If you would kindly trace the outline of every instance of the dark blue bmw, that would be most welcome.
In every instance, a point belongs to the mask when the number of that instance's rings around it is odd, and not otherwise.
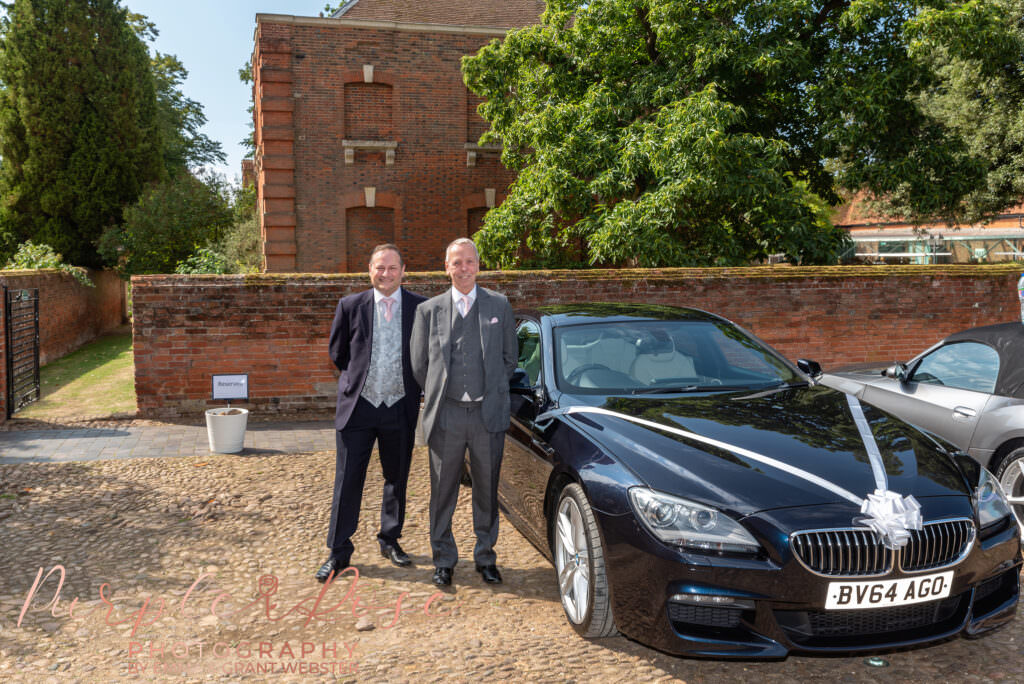
[[[976,635],[1011,621],[1017,606],[1022,534],[994,476],[953,446],[851,396],[815,384],[816,363],[802,361],[795,367],[757,338],[718,316],[695,310],[663,306],[581,304],[518,312],[519,368],[512,382],[512,413],[500,483],[500,500],[509,519],[555,565],[558,589],[568,619],[579,634],[593,638],[620,633],[660,650],[689,656],[779,658],[793,651],[822,652],[866,651],[922,643],[959,634]]]

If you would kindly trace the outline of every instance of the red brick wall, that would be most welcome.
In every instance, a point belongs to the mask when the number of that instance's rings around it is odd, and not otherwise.
[[[95,288],[87,288],[77,283],[71,276],[55,270],[34,271],[0,271],[0,285],[13,289],[39,289],[40,361],[42,365],[61,357],[99,336],[121,325],[125,317],[124,289],[126,284],[114,273],[105,271],[90,271],[89,275],[95,284]],[[0,315],[0,423],[4,420],[6,413],[6,386],[5,317]],[[0,305],[0,313],[5,304],[4,300]]]
[[[839,364],[906,359],[950,333],[963,328],[1015,319],[1019,314],[1015,289],[1019,268],[1012,266],[947,266],[794,268],[785,266],[732,269],[689,269],[564,271],[483,273],[479,282],[507,294],[515,307],[579,301],[634,301],[693,306],[723,315],[757,334],[789,358],[816,358],[826,369]],[[338,297],[369,287],[365,275],[264,275],[260,276],[145,276],[133,278],[134,338],[137,395],[141,415],[156,417],[195,413],[209,406],[212,373],[250,373],[250,406],[267,413],[333,409],[336,375],[327,355],[327,336]],[[449,287],[442,273],[410,273],[405,286],[425,295],[435,295]]]
[[[39,289],[40,349],[40,365],[59,358],[101,335],[121,325],[125,320],[123,290],[126,284],[115,273],[106,271],[89,271],[90,277],[95,284],[93,288],[84,287],[67,274],[53,270],[0,272],[0,284],[11,289]]]
[[[486,125],[474,110],[479,100],[463,85],[459,60],[502,34],[500,30],[372,23],[346,20],[258,15],[254,55],[256,155],[260,212],[267,272],[344,272],[356,264],[360,273],[366,262],[364,243],[378,241],[377,235],[363,235],[361,223],[348,223],[354,207],[369,208],[364,188],[376,188],[376,206],[393,209],[393,225],[386,239],[400,245],[410,270],[434,269],[448,242],[467,233],[471,210],[486,209],[484,189],[495,189],[497,205],[515,176],[500,164],[494,150],[478,155],[475,167],[467,167],[467,143],[475,144]],[[384,151],[356,149],[353,164],[346,165],[342,140],[365,140],[396,143],[393,165],[387,165]],[[365,65],[373,67],[372,82],[366,82]]]

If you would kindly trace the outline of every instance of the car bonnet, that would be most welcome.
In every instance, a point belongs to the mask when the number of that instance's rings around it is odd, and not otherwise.
[[[887,490],[916,498],[969,494],[964,476],[949,452],[927,435],[875,407],[856,402],[865,420],[860,429],[847,395],[820,386],[791,388],[769,392],[722,392],[670,396],[608,397],[595,412],[560,415],[595,441],[647,486],[742,514],[785,507],[848,502],[875,493],[881,471]],[[873,440],[882,468],[873,468],[869,454]]]

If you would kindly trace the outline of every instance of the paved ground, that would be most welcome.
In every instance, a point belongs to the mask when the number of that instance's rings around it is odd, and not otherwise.
[[[925,648],[883,654],[885,667],[870,666],[864,655],[845,657],[791,657],[781,662],[700,661],[671,657],[620,637],[591,641],[580,639],[563,618],[551,565],[504,520],[497,551],[506,583],[496,588],[483,584],[468,562],[458,565],[452,594],[436,594],[431,584],[427,524],[428,480],[425,449],[414,451],[404,545],[417,564],[411,569],[395,569],[376,553],[374,541],[381,489],[380,470],[370,467],[354,563],[359,574],[346,574],[323,594],[311,575],[323,560],[334,460],[331,449],[298,453],[317,440],[332,440],[329,423],[253,426],[251,448],[236,456],[205,453],[203,430],[133,423],[89,426],[85,436],[19,429],[0,434],[0,454],[18,462],[0,466],[0,682],[107,682],[114,680],[317,682],[524,681],[538,682],[673,681],[855,682],[1024,681],[1024,618],[980,640],[957,639]],[[464,492],[456,512],[454,533],[464,553],[473,547],[469,501]],[[64,460],[89,433],[108,443],[89,460]],[[161,441],[171,456],[138,458]]]
[[[85,427],[73,426],[56,429],[15,429],[0,433],[0,463],[81,461],[111,459],[203,455],[210,453],[207,431],[205,425],[156,424],[136,426],[135,421],[109,421],[100,427]],[[256,455],[317,452],[334,449],[335,439],[332,421],[327,420],[318,422],[253,424],[247,428],[243,454]]]

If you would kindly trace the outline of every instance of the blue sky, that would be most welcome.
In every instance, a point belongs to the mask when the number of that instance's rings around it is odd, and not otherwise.
[[[217,169],[230,181],[240,177],[240,164],[245,152],[240,143],[248,131],[250,88],[239,80],[237,72],[251,56],[256,13],[307,16],[318,16],[327,0],[215,0],[122,0],[121,4],[130,10],[147,16],[156,26],[160,34],[152,47],[161,52],[176,55],[190,73],[183,89],[186,96],[201,103],[208,121],[203,131],[210,138],[220,143],[227,157],[226,165]]]

